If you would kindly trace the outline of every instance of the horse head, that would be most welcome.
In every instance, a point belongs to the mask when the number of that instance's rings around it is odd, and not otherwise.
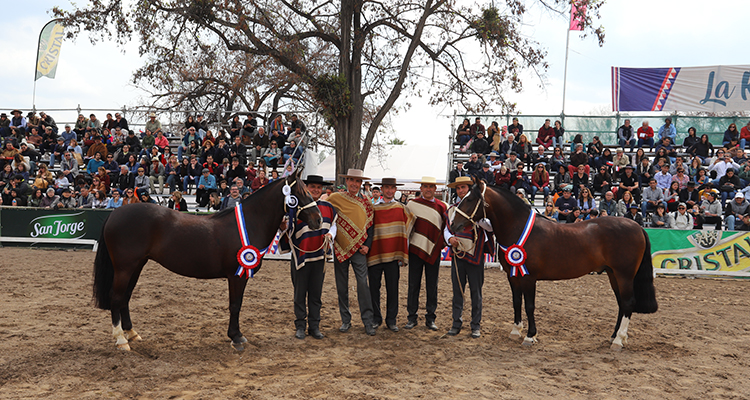
[[[468,224],[474,225],[478,221],[486,216],[484,194],[486,187],[483,181],[473,178],[474,182],[470,188],[468,194],[463,197],[457,206],[451,225],[452,232],[458,232],[466,228]]]
[[[295,196],[298,200],[297,211],[297,218],[303,221],[313,230],[319,229],[322,224],[322,216],[315,200],[313,199],[301,177],[302,168],[298,168],[286,178],[286,184],[291,187],[291,194]]]

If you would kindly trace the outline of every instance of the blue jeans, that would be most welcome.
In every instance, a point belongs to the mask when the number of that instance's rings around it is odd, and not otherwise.
[[[634,148],[636,144],[636,142],[635,138],[631,138],[630,140],[626,141],[622,139],[619,139],[619,146],[623,148],[625,148],[625,146],[629,144],[630,146],[630,152],[632,153],[634,152]]]
[[[733,231],[734,229],[735,231],[735,224],[738,219],[733,215],[731,215],[727,217],[726,216],[725,220],[727,224],[727,230]]]
[[[533,185],[531,187],[531,199],[530,199],[532,203],[534,202],[536,193],[539,191],[539,188]],[[547,198],[547,197],[550,193],[550,189],[549,186],[545,186],[542,188],[544,195],[544,196],[543,200]]]
[[[198,175],[194,177],[189,175],[184,178],[183,185],[183,191],[184,193],[188,193],[188,189],[189,185],[191,182],[196,184],[196,187],[199,179]]]
[[[726,206],[726,202],[728,198],[733,199],[736,193],[735,191],[728,192],[724,191],[721,191],[721,197],[722,207],[724,207]]]
[[[650,149],[653,150],[654,144],[654,139],[652,138],[649,138],[645,139],[638,139],[638,148],[644,147],[642,146],[645,144],[649,144]]]

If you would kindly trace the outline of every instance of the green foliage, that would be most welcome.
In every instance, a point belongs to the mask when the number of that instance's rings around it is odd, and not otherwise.
[[[316,100],[322,107],[324,116],[327,122],[331,127],[335,126],[335,121],[339,119],[346,119],[350,114],[353,108],[350,88],[346,78],[342,75],[335,75],[328,74],[317,77],[313,83],[313,93]]]
[[[397,138],[393,138],[387,142],[385,143],[388,145],[404,145],[406,144],[405,140],[401,139]]]
[[[508,21],[500,16],[498,9],[493,6],[482,11],[482,16],[478,18],[470,23],[471,28],[475,30],[478,39],[484,44],[504,46],[508,38]]]

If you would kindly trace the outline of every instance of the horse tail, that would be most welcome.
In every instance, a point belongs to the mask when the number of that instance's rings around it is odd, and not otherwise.
[[[104,228],[97,242],[98,246],[97,252],[94,264],[94,272],[93,295],[96,307],[105,310],[111,310],[111,290],[113,285],[114,275],[114,268],[107,246],[104,234]]]
[[[642,313],[652,313],[656,312],[658,308],[653,281],[653,270],[650,239],[646,231],[642,229],[643,234],[646,242],[646,246],[640,266],[634,278],[634,295],[636,302],[633,312]]]

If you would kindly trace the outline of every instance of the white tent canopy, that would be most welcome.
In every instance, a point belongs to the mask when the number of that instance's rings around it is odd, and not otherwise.
[[[379,181],[384,177],[395,177],[399,183],[404,183],[403,189],[418,189],[419,185],[411,183],[421,180],[423,176],[432,176],[440,183],[445,183],[447,167],[447,151],[444,146],[435,145],[431,146],[425,145],[386,145],[383,153],[379,156],[371,152],[364,170],[365,176],[369,177],[374,181]],[[335,181],[336,175],[335,154],[331,154],[317,166],[317,174],[322,176],[329,181]]]

